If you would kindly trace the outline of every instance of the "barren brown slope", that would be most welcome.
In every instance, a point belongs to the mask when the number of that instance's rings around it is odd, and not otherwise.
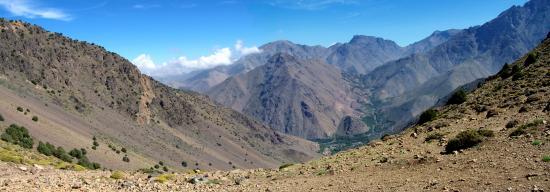
[[[168,87],[140,73],[138,69],[125,59],[98,46],[66,38],[60,34],[48,32],[39,27],[25,23],[0,20],[0,74],[1,78],[0,97],[0,110],[10,123],[24,124],[38,140],[46,141],[69,148],[80,147],[91,147],[92,137],[97,136],[100,142],[100,149],[89,156],[92,160],[100,162],[109,168],[125,169],[149,167],[159,160],[166,162],[171,168],[182,169],[181,162],[186,161],[189,168],[212,169],[231,169],[235,167],[273,167],[285,162],[306,160],[316,155],[316,144],[276,132],[253,120],[232,110],[215,105],[208,98],[192,92],[183,92]],[[121,163],[122,155],[114,153],[107,148],[107,144],[131,149],[131,164]],[[30,109],[31,114],[25,115],[14,110],[19,106]],[[41,119],[37,122],[29,121],[30,115],[36,115]]]
[[[358,104],[360,97],[351,91],[351,87],[344,79],[338,69],[319,60],[303,60],[285,53],[279,53],[270,58],[267,63],[249,72],[232,77],[209,90],[207,94],[215,100],[229,107],[242,112],[262,121],[271,127],[282,132],[309,139],[324,138],[335,134],[340,123],[346,116],[359,117]],[[365,125],[355,130],[350,130],[350,134],[365,133],[368,129]],[[345,134],[345,130],[340,132]]]

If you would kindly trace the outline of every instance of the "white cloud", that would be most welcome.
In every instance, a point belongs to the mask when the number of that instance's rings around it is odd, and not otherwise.
[[[132,63],[136,65],[138,68],[142,69],[155,69],[156,67],[156,66],[152,59],[150,55],[146,54],[142,54],[132,60]]]
[[[234,46],[236,51],[241,55],[246,55],[256,53],[262,52],[261,51],[258,47],[252,46],[254,47],[244,47],[243,42],[244,41],[238,40]]]
[[[37,3],[31,0],[0,0],[0,6],[15,16],[19,16],[29,18],[40,18],[60,20],[68,21],[72,19],[70,15],[67,14],[60,10],[52,8],[42,8],[35,6]]]
[[[257,47],[245,47],[242,41],[238,39],[233,48],[226,47],[215,50],[213,54],[205,56],[202,56],[196,59],[190,59],[184,55],[179,57],[157,65],[153,60],[149,54],[142,54],[131,61],[143,72],[149,75],[156,76],[176,75],[185,73],[196,70],[211,68],[222,65],[229,65],[231,64],[243,56],[256,53],[260,53],[262,51]]]
[[[342,5],[349,4],[356,4],[358,0],[268,0],[268,4],[279,7],[291,9],[315,10],[323,9],[328,7],[332,5],[336,5],[338,4]]]

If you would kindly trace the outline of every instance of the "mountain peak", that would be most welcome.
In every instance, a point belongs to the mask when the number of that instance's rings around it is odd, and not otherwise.
[[[387,43],[391,43],[395,44],[393,41],[384,39],[379,37],[362,35],[354,35],[352,39],[351,39],[349,43],[352,44],[378,44]]]
[[[287,53],[279,52],[272,56],[268,61],[268,63],[278,64],[282,64],[290,62],[296,61],[296,58],[293,56]]]

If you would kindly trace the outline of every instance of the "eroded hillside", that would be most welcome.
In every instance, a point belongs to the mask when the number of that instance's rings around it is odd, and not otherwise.
[[[17,21],[0,20],[0,96],[0,113],[6,117],[6,122],[20,124],[28,128],[33,136],[40,140],[69,148],[87,148],[91,153],[90,158],[100,162],[109,168],[126,169],[149,168],[158,161],[164,161],[172,169],[228,169],[248,167],[272,167],[284,162],[301,161],[316,156],[317,144],[279,133],[235,111],[216,105],[207,98],[192,92],[185,92],[170,88],[144,75],[132,64],[115,53],[109,52],[99,46],[66,38],[62,34],[49,32],[37,26]],[[122,162],[123,155],[114,152],[122,147],[129,148],[130,162]],[[91,150],[93,136],[97,138],[99,143],[98,150]],[[19,106],[29,110],[23,114],[16,110]],[[41,119],[36,122],[31,120],[31,116],[36,116]],[[187,167],[181,165],[186,161]]]

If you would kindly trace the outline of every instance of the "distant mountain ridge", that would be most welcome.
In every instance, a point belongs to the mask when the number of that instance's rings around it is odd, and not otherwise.
[[[311,59],[324,60],[326,63],[331,64],[346,72],[363,74],[386,62],[400,58],[407,55],[428,50],[436,46],[445,41],[460,30],[447,30],[449,31],[436,32],[428,37],[414,44],[404,47],[400,47],[393,41],[371,36],[356,35],[348,43],[338,43],[329,47],[300,45],[285,40],[270,42],[258,48],[263,52],[245,56],[232,64],[194,72],[190,74],[182,76],[162,77],[156,77],[161,81],[176,88],[182,88],[200,92],[204,92],[231,76],[247,72],[257,67],[265,64],[270,57],[278,53],[286,53],[300,59]]]

